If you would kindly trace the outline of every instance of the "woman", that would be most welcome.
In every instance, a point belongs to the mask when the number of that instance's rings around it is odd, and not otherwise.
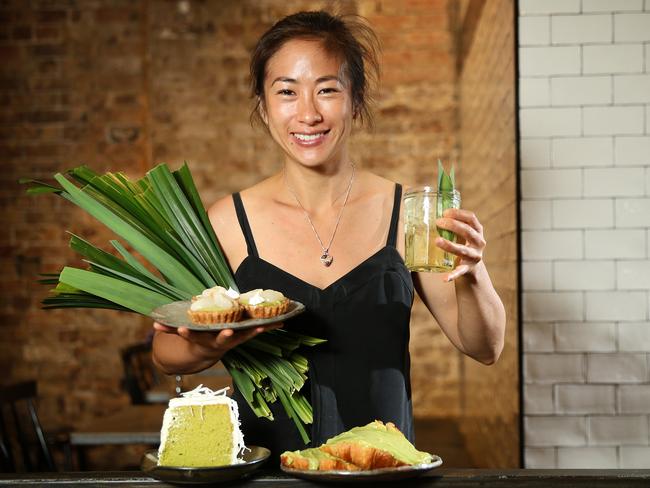
[[[216,202],[208,212],[240,289],[271,288],[305,304],[308,312],[285,323],[285,327],[328,340],[306,352],[310,362],[309,392],[314,412],[311,439],[315,446],[346,429],[378,419],[394,422],[412,441],[413,433],[408,350],[410,312],[415,288],[452,343],[462,352],[486,364],[494,363],[502,350],[506,315],[481,259],[485,243],[481,225],[472,211],[447,210],[438,225],[459,235],[459,244],[439,239],[437,245],[459,257],[458,267],[449,274],[409,273],[403,262],[404,240],[400,214],[401,186],[356,167],[348,145],[354,122],[368,118],[368,84],[377,67],[374,35],[366,26],[321,12],[304,12],[287,17],[272,27],[260,40],[251,59],[252,88],[257,101],[256,113],[284,153],[284,170],[250,188]],[[258,328],[251,331],[194,332],[155,324],[154,360],[167,373],[192,373],[215,364],[228,350],[268,329]],[[273,405],[274,422],[257,418],[246,408],[241,409],[242,427],[248,444],[264,445],[277,452],[304,448],[297,431],[278,403]]]

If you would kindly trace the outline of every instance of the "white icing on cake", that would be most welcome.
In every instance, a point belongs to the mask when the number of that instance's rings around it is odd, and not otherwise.
[[[160,457],[162,448],[165,445],[172,421],[171,409],[178,407],[189,406],[202,406],[218,404],[224,404],[229,406],[230,418],[233,429],[233,444],[234,448],[232,452],[231,464],[237,464],[243,462],[242,456],[246,448],[240,427],[238,403],[225,394],[229,387],[214,391],[207,387],[200,385],[192,390],[187,392],[181,393],[181,397],[172,398],[169,403],[163,419],[163,423],[161,431],[161,439],[158,456]],[[202,408],[200,411],[202,416]]]

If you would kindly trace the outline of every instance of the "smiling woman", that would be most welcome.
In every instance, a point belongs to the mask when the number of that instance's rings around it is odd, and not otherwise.
[[[341,432],[377,419],[395,424],[412,442],[413,438],[409,346],[409,323],[415,288],[452,343],[462,352],[486,364],[495,362],[503,347],[505,318],[503,306],[493,287],[481,257],[485,244],[482,226],[471,210],[448,211],[437,225],[458,234],[458,243],[441,242],[439,246],[456,255],[463,265],[448,274],[409,273],[404,263],[404,238],[401,207],[402,186],[357,167],[348,146],[355,122],[370,122],[370,90],[377,71],[377,40],[360,18],[336,17],[324,12],[302,12],[282,19],[260,38],[251,61],[252,92],[256,102],[254,117],[262,122],[284,154],[283,170],[251,187],[216,202],[208,212],[240,290],[274,289],[306,305],[306,312],[284,324],[286,329],[327,339],[327,343],[309,352],[309,396],[315,412],[310,438],[316,446]],[[154,359],[166,372],[193,372],[212,366],[230,349],[264,330],[250,332],[194,332],[184,328],[174,329],[155,324]],[[304,447],[292,422],[281,408],[274,408],[272,424],[244,409],[241,417],[246,443],[269,447],[275,454]]]

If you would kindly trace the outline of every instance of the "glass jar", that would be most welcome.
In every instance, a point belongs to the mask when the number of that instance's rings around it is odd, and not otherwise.
[[[456,243],[456,235],[448,230],[436,228],[436,219],[442,217],[442,213],[449,208],[460,208],[461,199],[458,190],[438,192],[436,188],[428,186],[410,188],[403,197],[405,230],[405,264],[410,271],[421,272],[447,272],[454,269],[456,262],[456,256],[439,248],[435,243],[436,238],[440,236]]]

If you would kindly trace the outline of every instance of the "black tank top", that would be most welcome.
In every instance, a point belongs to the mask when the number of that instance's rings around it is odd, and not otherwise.
[[[410,378],[409,333],[410,313],[414,296],[411,276],[395,246],[402,187],[396,184],[393,210],[386,246],[325,288],[321,289],[302,280],[259,257],[239,192],[233,195],[236,213],[248,247],[248,254],[235,273],[235,279],[241,292],[261,287],[275,289],[306,306],[306,312],[285,322],[285,329],[325,339],[326,343],[312,347],[303,347],[301,351],[309,360],[309,382],[302,388],[313,407],[314,417],[310,435],[312,446],[318,446],[331,437],[356,426],[364,425],[376,419],[393,423],[413,442],[413,429]],[[270,405],[275,421],[256,417],[236,390],[234,396],[240,405],[240,418],[246,444],[268,447],[276,458],[284,451],[305,448],[297,429],[278,401]]]

